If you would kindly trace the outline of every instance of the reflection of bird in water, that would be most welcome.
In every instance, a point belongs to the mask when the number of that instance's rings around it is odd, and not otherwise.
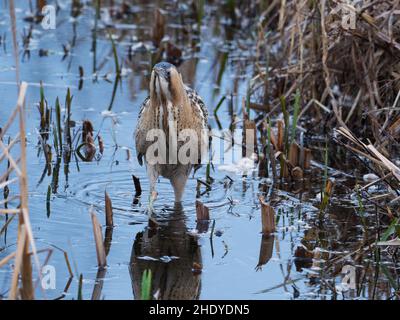
[[[150,95],[143,103],[140,112],[135,134],[135,140],[136,148],[139,164],[142,164],[144,158],[150,183],[150,208],[157,195],[155,189],[155,185],[159,175],[169,179],[173,187],[175,196],[175,201],[180,203],[187,180],[193,165],[201,162],[201,157],[203,145],[203,130],[207,128],[207,119],[208,115],[207,110],[202,100],[195,91],[184,85],[181,75],[173,65],[165,62],[162,62],[155,65],[151,74],[150,87]],[[174,155],[179,154],[179,149],[185,143],[179,139],[176,145],[172,145],[169,137],[179,137],[180,133],[184,133],[184,129],[192,129],[191,133],[196,133],[196,137],[191,136],[192,142],[196,141],[196,146],[195,163],[191,161],[186,164],[182,164],[178,155],[175,164],[170,157],[170,149],[174,151]],[[157,153],[157,159],[149,159],[147,156],[148,148],[157,141],[159,147],[165,148],[162,153],[167,158],[164,163],[160,163],[160,154]],[[159,137],[149,141],[148,134],[153,129],[160,129],[164,133],[165,141],[160,141]],[[189,149],[189,153],[194,151]]]
[[[144,231],[137,234],[133,245],[130,262],[130,272],[135,299],[140,299],[141,287],[141,281],[143,273],[146,269],[150,269],[152,276],[152,282],[151,294],[154,295],[158,290],[158,299],[162,300],[191,299],[198,299],[200,292],[200,274],[193,271],[193,265],[201,265],[201,250],[196,237],[188,233],[184,219],[184,214],[177,204],[173,214],[165,225],[160,224],[158,231],[147,227]]]

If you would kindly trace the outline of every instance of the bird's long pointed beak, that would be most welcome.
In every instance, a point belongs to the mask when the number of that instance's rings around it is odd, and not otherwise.
[[[166,70],[164,69],[155,67],[153,70],[154,70],[156,76],[159,77],[164,77],[165,79],[166,74]]]

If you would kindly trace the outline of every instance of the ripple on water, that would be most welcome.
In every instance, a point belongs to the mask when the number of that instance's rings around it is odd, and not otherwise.
[[[142,195],[138,204],[133,204],[135,192],[132,176],[133,171],[128,169],[108,170],[100,170],[97,167],[95,174],[91,175],[90,172],[79,173],[79,178],[69,184],[69,191],[73,196],[74,200],[86,205],[93,205],[99,209],[104,209],[104,194],[105,189],[111,198],[115,215],[123,218],[127,218],[134,222],[138,219],[141,223],[146,213],[148,198],[149,183],[145,169],[141,168],[139,170],[135,170],[134,174],[140,181],[142,189]],[[214,218],[218,218],[221,213],[226,213],[230,206],[230,202],[227,197],[238,198],[236,187],[233,185],[230,189],[226,189],[223,181],[216,180],[212,187],[212,190],[202,195],[200,200],[212,209]],[[158,197],[154,205],[157,214],[162,218],[168,215],[169,211],[173,210],[173,199],[174,195],[171,185],[167,179],[160,177],[157,186]],[[197,177],[202,178],[203,170],[200,170],[195,177],[190,177],[188,181],[183,199],[183,207],[186,214],[190,216],[195,214],[195,208],[194,197],[197,192]],[[246,197],[242,197],[241,205],[248,205],[250,204]],[[201,184],[200,192],[205,191],[205,187]]]

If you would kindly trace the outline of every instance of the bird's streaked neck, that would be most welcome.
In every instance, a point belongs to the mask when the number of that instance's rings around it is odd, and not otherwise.
[[[170,85],[165,78],[156,75],[155,79],[154,88],[157,99],[161,102],[165,102],[172,101],[171,87]]]
[[[187,98],[186,93],[182,79],[178,72],[175,69],[171,74],[169,81],[165,77],[158,75],[153,71],[151,76],[150,87],[150,96],[152,103],[156,106],[165,106],[171,103],[175,107],[182,106],[185,102]]]

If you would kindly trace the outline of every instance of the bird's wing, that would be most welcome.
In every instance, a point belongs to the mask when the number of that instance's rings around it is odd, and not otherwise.
[[[206,106],[202,99],[195,90],[194,90],[187,86],[185,86],[185,89],[192,107],[197,113],[198,114],[202,121],[202,128],[206,130],[208,123],[208,111]],[[201,165],[202,159],[202,155],[200,151],[199,156],[198,163],[194,165],[194,167],[195,173]]]
[[[207,128],[208,118],[208,111],[206,106],[202,99],[195,90],[194,90],[187,86],[185,86],[185,89],[189,99],[192,107],[197,109],[198,111],[199,109],[199,114],[203,121],[203,128]]]
[[[137,125],[135,133],[135,141],[137,156],[138,161],[141,166],[143,163],[143,156],[145,155],[146,149],[146,132],[144,129],[143,117],[142,116],[144,110],[148,107],[150,103],[150,99],[151,98],[147,97],[142,104],[138,115]]]
[[[150,97],[147,97],[143,102],[140,108],[138,116],[138,122],[139,122],[144,109],[149,106]]]

